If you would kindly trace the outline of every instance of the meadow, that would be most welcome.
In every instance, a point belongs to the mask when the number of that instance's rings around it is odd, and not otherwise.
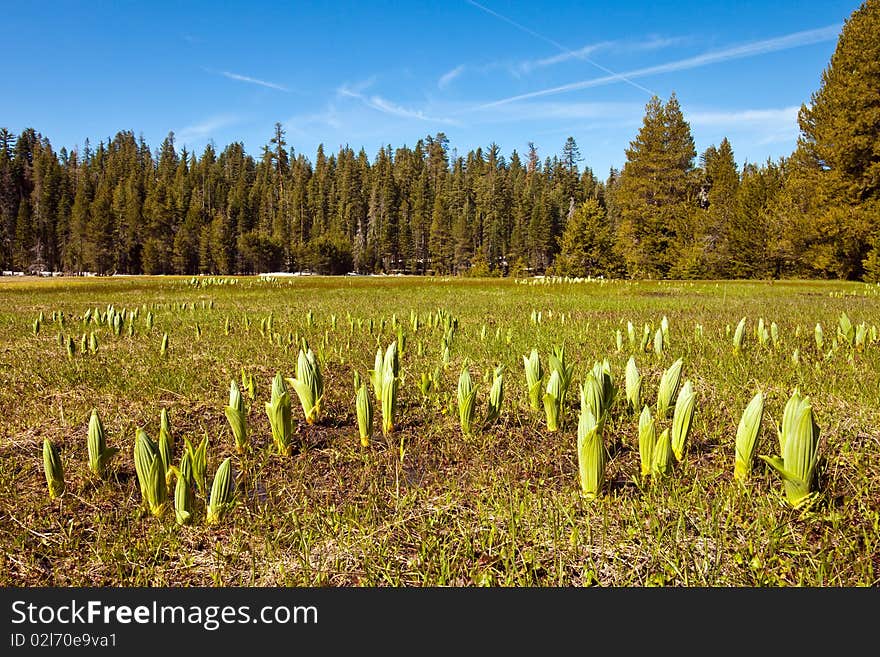
[[[214,277],[2,278],[0,288],[0,586],[19,586],[878,586],[880,569],[880,285],[823,281],[646,281],[305,276],[301,277]],[[795,390],[809,399],[819,438],[809,500],[793,505],[779,474],[759,457],[779,455],[782,414]],[[656,410],[661,377],[681,358],[680,390],[690,382],[694,409],[683,452],[646,477],[641,469],[640,414],[648,407],[658,435],[673,428],[673,414]],[[603,453],[594,493],[585,494],[578,445],[582,412],[579,389],[594,371],[606,382],[601,430],[592,431]],[[289,424],[280,444],[267,412],[275,378],[296,379],[301,348],[319,372],[322,397],[311,418],[288,380]],[[157,446],[163,409],[167,413],[165,503],[153,508],[146,502],[133,457],[139,428]],[[749,473],[735,478],[735,442],[742,413],[758,391],[765,401]],[[196,447],[207,437],[204,486],[176,490],[186,444]],[[551,356],[563,348],[569,382],[553,429],[545,395],[552,376]],[[99,416],[107,449],[119,448],[95,473],[89,467],[88,435],[93,408]],[[381,403],[383,357],[393,342],[397,349],[394,408]],[[44,444],[49,440],[63,468],[63,487],[51,496],[44,467]],[[231,382],[239,389],[245,440],[238,446],[228,414]],[[211,481],[228,458],[227,501],[210,506]],[[535,349],[542,369],[535,407],[523,362]],[[642,380],[638,404],[627,403],[626,368],[631,358]],[[371,434],[363,439],[357,390],[372,406]],[[498,375],[504,392],[489,394]]]

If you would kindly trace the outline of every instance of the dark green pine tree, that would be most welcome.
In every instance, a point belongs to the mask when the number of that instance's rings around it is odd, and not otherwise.
[[[34,241],[33,234],[33,222],[30,199],[26,197],[19,202],[14,231],[13,256],[13,265],[17,270],[28,271],[33,263],[33,254],[32,249]]]
[[[142,259],[144,274],[167,274],[172,272],[171,256],[177,207],[174,186],[180,160],[174,145],[174,135],[172,131],[164,140],[159,154],[155,178],[150,177],[144,204],[144,218],[145,226]]]
[[[798,190],[816,186],[815,200],[807,209],[815,228],[803,259],[816,258],[818,266],[810,266],[814,273],[857,279],[864,275],[865,261],[873,250],[871,263],[877,259],[876,247],[880,240],[880,38],[880,0],[864,0],[845,22],[834,53],[823,74],[819,90],[812,95],[810,104],[802,107],[799,116],[801,134],[791,179],[786,191],[792,202],[797,203]]]
[[[16,140],[12,165],[12,179],[14,192],[17,197],[14,220],[10,233],[12,237],[11,249],[13,266],[19,270],[31,269],[35,259],[36,250],[32,195],[34,190],[34,157],[40,145],[40,135],[30,128],[23,131]]]
[[[88,269],[101,275],[112,273],[114,262],[114,254],[116,246],[114,224],[112,210],[112,196],[109,179],[105,178],[99,182],[89,210],[89,216],[86,232],[87,247],[85,251],[85,261]]]
[[[562,150],[562,158],[565,168],[571,173],[576,173],[578,162],[583,159],[578,146],[573,136],[568,136]]]
[[[59,257],[60,253],[55,227],[55,223],[59,215],[63,176],[57,156],[53,151],[48,139],[43,139],[38,145],[34,158],[34,188],[31,196],[33,211],[34,249],[34,263],[38,269],[53,271],[60,267]]]
[[[777,241],[770,227],[773,206],[784,181],[782,167],[768,159],[761,168],[754,164],[744,166],[737,193],[736,208],[727,231],[727,275],[734,278],[764,278],[772,276],[777,273],[769,255],[769,246]]]
[[[446,275],[452,272],[454,256],[454,248],[449,215],[445,206],[444,193],[436,193],[434,197],[429,238],[429,254],[431,269],[436,274]]]
[[[68,234],[62,253],[63,261],[67,270],[79,273],[85,271],[86,254],[88,242],[88,237],[87,233],[90,222],[90,209],[93,193],[91,166],[85,157],[82,163],[77,165],[72,175],[75,191]]]
[[[6,128],[0,128],[0,266],[4,269],[12,269],[12,243],[15,230],[15,224],[18,211],[18,196],[13,173],[13,161],[16,137]]]
[[[557,275],[576,277],[616,277],[622,272],[622,264],[613,248],[613,236],[605,210],[596,199],[588,199],[575,210],[567,223],[560,241],[560,251],[553,265],[553,273]]]
[[[615,205],[619,220],[616,248],[626,264],[629,276],[655,278],[667,276],[676,264],[680,264],[689,254],[683,252],[682,246],[692,239],[696,201],[696,192],[692,178],[693,162],[696,154],[689,126],[684,119],[674,93],[665,105],[655,96],[648,102],[641,130],[626,151],[627,160],[615,190]]]
[[[701,202],[704,207],[700,222],[695,231],[694,249],[698,251],[695,255],[700,262],[699,270],[702,277],[717,278],[725,278],[734,275],[733,268],[735,263],[742,261],[745,254],[736,253],[731,242],[731,235],[737,211],[737,196],[740,179],[732,148],[727,138],[723,138],[718,147],[710,146],[701,157],[703,176],[703,182]]]

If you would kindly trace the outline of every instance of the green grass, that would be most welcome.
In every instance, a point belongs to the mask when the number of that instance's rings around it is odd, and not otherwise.
[[[445,585],[550,586],[877,586],[880,578],[880,344],[870,341],[863,350],[831,346],[840,313],[871,326],[880,323],[880,287],[839,282],[595,282],[536,284],[490,279],[308,277],[268,281],[240,276],[234,279],[134,278],[0,280],[0,586],[268,585],[389,586]],[[177,527],[172,508],[160,520],[143,514],[132,454],[135,429],[140,425],[156,441],[161,408],[169,410],[177,463],[187,435],[195,444],[208,433],[208,483],[222,460],[232,455],[240,502],[219,525],[205,525],[205,498],[197,496],[193,526]],[[777,454],[776,428],[786,400],[796,386],[811,399],[821,433],[818,501],[807,510],[792,510],[785,501],[780,479],[756,458],[752,478],[743,486],[733,478],[734,440],[741,412],[759,387],[767,396],[757,454]],[[664,481],[639,481],[638,414],[627,413],[623,388],[625,363],[633,353],[643,378],[643,401],[654,409],[659,376],[679,356],[696,393],[696,411],[685,458]],[[576,446],[578,387],[595,361],[608,357],[618,392],[603,434],[610,453],[603,493],[592,503],[579,497]],[[302,337],[320,357],[325,391],[321,421],[308,426],[293,389],[294,454],[281,457],[273,446],[265,406],[276,371],[293,378]],[[395,339],[394,314],[406,335],[396,430],[385,438],[377,402],[373,444],[361,448],[355,412],[354,369],[368,382],[376,351]],[[544,412],[530,410],[522,358],[537,347],[545,373],[553,346],[564,342],[574,373],[560,432],[547,432]],[[247,400],[250,451],[238,456],[224,412],[231,378],[240,381],[242,369],[256,376],[256,400]],[[121,447],[102,482],[90,474],[85,446],[90,409],[96,407],[103,421],[109,446]],[[64,463],[68,490],[60,500],[49,500],[40,453],[45,437],[56,443]],[[467,365],[478,390],[473,434],[463,436],[456,395],[459,373]],[[661,356],[628,345],[626,326],[632,320],[639,340],[646,322],[656,331],[664,315],[669,320],[669,341]],[[86,309],[108,307],[140,311],[130,337],[126,320],[119,337],[106,325],[82,324]],[[482,428],[494,367],[504,365],[504,401],[498,422]],[[441,309],[458,320],[447,367],[441,364],[442,325],[430,326],[427,318]],[[99,352],[69,358],[57,334],[79,338],[93,329],[99,338]],[[779,325],[780,345],[761,348],[754,332],[759,317]],[[418,388],[420,374],[440,369],[440,387],[423,398]],[[748,317],[743,353],[733,353],[733,330],[741,317]],[[821,321],[826,345],[818,352],[812,330]],[[271,313],[275,335],[261,335],[260,325]],[[170,336],[167,357],[159,356],[163,332]],[[616,351],[615,331],[623,331],[624,349]],[[38,336],[32,324],[42,310],[44,317]],[[412,311],[420,317],[418,332],[409,324]],[[147,310],[155,315],[152,330],[146,328]]]

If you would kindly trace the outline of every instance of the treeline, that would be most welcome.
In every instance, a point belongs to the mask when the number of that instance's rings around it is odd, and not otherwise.
[[[257,160],[246,153],[241,143],[230,144],[219,153],[209,144],[200,155],[177,150],[171,133],[155,153],[131,132],[122,132],[93,148],[55,153],[47,139],[30,129],[15,137],[0,130],[0,217],[2,228],[0,260],[4,268],[133,273],[238,273],[319,268],[335,271],[460,273],[480,268],[487,273],[518,267],[543,271],[551,263],[570,208],[601,193],[602,186],[588,170],[581,173],[575,163],[556,157],[540,162],[534,148],[524,163],[516,153],[505,159],[496,145],[451,159],[446,138],[442,133],[407,148],[383,148],[374,158],[346,147],[328,156],[320,146],[313,162],[287,147],[281,125],[276,125],[275,135]]]
[[[0,266],[5,270],[167,274],[225,274],[308,269],[322,273],[371,272],[426,274],[510,275],[548,272],[562,275],[697,278],[816,277],[876,280],[880,277],[880,39],[880,0],[866,0],[846,23],[820,88],[799,114],[801,136],[794,154],[776,161],[738,166],[728,139],[697,154],[691,132],[674,94],[664,103],[656,96],[648,103],[642,127],[626,151],[626,166],[601,180],[583,162],[576,141],[570,136],[558,154],[543,157],[531,143],[527,153],[503,155],[495,143],[460,156],[452,152],[443,132],[419,141],[412,147],[383,148],[373,157],[347,147],[328,155],[320,146],[313,161],[288,146],[280,123],[258,159],[246,153],[242,143],[231,143],[219,153],[209,144],[200,155],[176,148],[172,132],[155,152],[132,132],[121,132],[94,147],[54,152],[49,140],[31,128],[17,135],[0,128]]]

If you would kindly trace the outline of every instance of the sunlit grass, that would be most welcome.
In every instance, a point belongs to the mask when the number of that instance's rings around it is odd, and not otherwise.
[[[498,279],[384,278],[199,279],[168,277],[0,281],[0,585],[531,585],[676,586],[877,585],[880,580],[880,344],[870,342],[861,350],[831,343],[842,311],[855,324],[880,325],[880,288],[852,282],[565,282],[533,284]],[[206,499],[197,492],[190,526],[176,525],[173,509],[158,519],[143,513],[132,455],[136,427],[158,437],[160,409],[168,408],[178,464],[186,437],[196,446],[207,433],[209,477],[228,456],[236,476],[236,503],[217,524],[206,525]],[[775,474],[758,462],[745,482],[734,479],[734,442],[741,413],[758,388],[767,396],[755,453],[776,454],[783,406],[795,387],[810,398],[821,435],[817,502],[807,510],[790,508]],[[624,368],[632,356],[642,377],[641,403],[655,409],[660,376],[680,357],[697,399],[685,456],[664,479],[641,478],[637,413],[627,408]],[[602,431],[609,454],[601,494],[590,502],[580,495],[576,446],[579,388],[595,362],[607,358],[618,391]],[[275,373],[292,378],[304,340],[319,362],[324,390],[320,419],[309,425],[299,407],[293,415],[292,454],[278,454],[265,410]],[[357,370],[367,385],[377,352],[403,333],[395,426],[387,436],[377,429],[367,448],[361,445],[352,380]],[[559,431],[548,432],[544,409],[531,409],[522,358],[537,348],[544,370],[555,347],[562,345],[574,372]],[[459,374],[467,367],[476,391],[475,419],[484,419],[497,366],[504,366],[504,394],[498,420],[461,429],[458,396]],[[87,432],[92,408],[100,413],[108,445],[121,448],[100,479],[88,469]],[[48,499],[41,449],[46,437],[56,445],[64,463],[66,490],[60,500]],[[249,448],[238,453],[226,414],[231,380],[241,381]],[[635,325],[637,343],[647,323],[653,338],[665,315],[670,328],[661,353],[629,346],[627,323]],[[119,336],[109,325],[81,322],[86,310],[105,312],[109,305],[128,314]],[[778,341],[762,346],[755,332],[758,318],[778,326]],[[441,321],[429,321],[439,309],[459,320],[450,341]],[[733,329],[746,316],[742,352],[734,352]],[[95,332],[98,352],[78,350],[82,335]],[[422,394],[421,375],[438,371],[439,383]],[[69,359],[58,334],[75,339],[76,355]],[[256,378],[256,397],[250,399],[241,373]],[[822,350],[818,350],[813,329],[820,322],[826,331]],[[657,420],[657,435],[673,425],[671,414]],[[128,311],[139,309],[130,333]],[[168,334],[167,355],[161,355],[162,336]]]

